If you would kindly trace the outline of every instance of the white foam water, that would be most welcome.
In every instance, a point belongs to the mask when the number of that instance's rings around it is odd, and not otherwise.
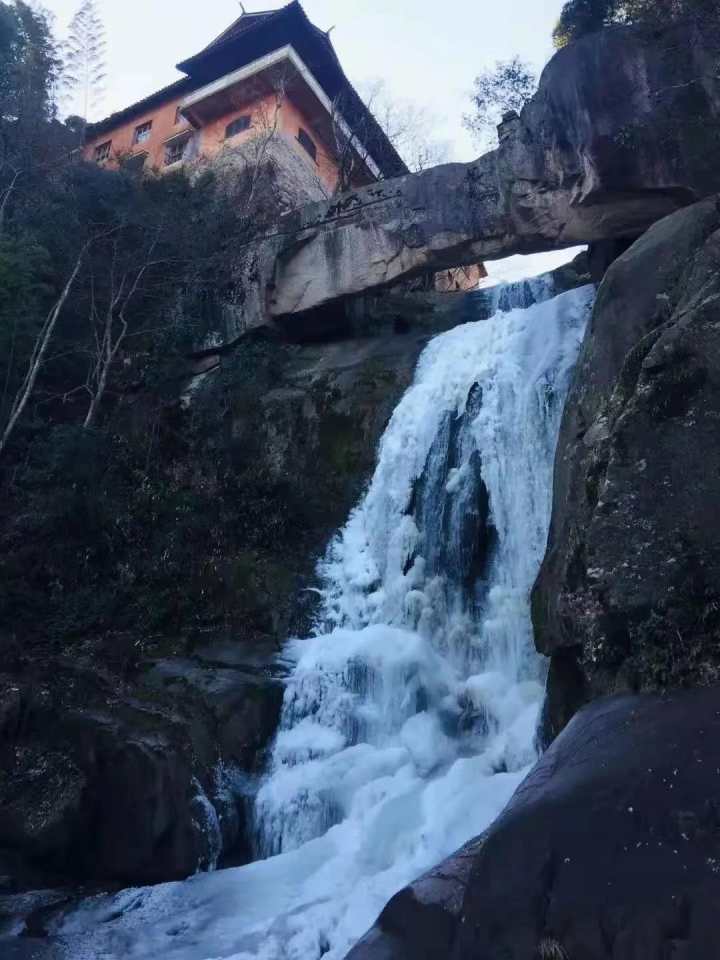
[[[545,549],[551,505],[552,466],[562,408],[594,293],[590,286],[551,298],[548,286],[535,280],[528,305],[528,285],[498,291],[494,317],[460,326],[432,340],[420,358],[414,382],[396,409],[380,445],[376,470],[367,492],[321,563],[322,605],[315,636],[290,642],[284,655],[294,661],[271,763],[257,796],[256,815],[260,860],[246,867],[196,876],[190,880],[88,901],[59,922],[55,932],[73,960],[137,958],[160,960],[339,960],[364,933],[393,894],[483,830],[498,815],[535,758],[535,733],[543,692],[544,668],[532,645],[528,595]]]

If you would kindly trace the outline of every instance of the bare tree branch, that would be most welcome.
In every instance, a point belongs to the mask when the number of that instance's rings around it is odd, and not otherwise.
[[[160,223],[155,231],[143,262],[136,270],[123,272],[118,279],[118,242],[114,240],[109,272],[110,278],[110,288],[107,305],[102,323],[97,322],[98,313],[93,299],[91,311],[96,348],[95,361],[86,385],[91,397],[89,406],[83,425],[86,430],[93,425],[107,388],[109,375],[123,343],[128,335],[129,327],[127,312],[138,292],[144,278],[150,269],[165,262],[161,260],[154,260],[153,256],[161,237],[164,225]]]
[[[0,235],[2,235],[4,224],[7,206],[17,184],[22,172],[20,169],[11,168],[14,172],[11,180],[8,186],[4,188],[0,194]]]
[[[15,397],[7,423],[0,439],[0,455],[3,452],[28,402],[33,390],[49,344],[59,317],[80,271],[83,261],[92,241],[87,241],[79,252],[72,271],[60,295],[50,311],[36,340],[25,377]]]

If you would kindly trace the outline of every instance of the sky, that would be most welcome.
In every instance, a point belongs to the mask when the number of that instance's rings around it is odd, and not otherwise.
[[[332,39],[348,77],[360,89],[383,78],[388,95],[399,100],[410,100],[426,108],[433,121],[432,139],[449,143],[449,159],[468,161],[480,152],[461,124],[474,76],[496,62],[518,54],[539,70],[552,54],[551,33],[563,0],[347,0],[302,0],[309,18],[321,29],[333,28]],[[108,46],[108,89],[96,119],[133,102],[178,78],[173,65],[198,51],[240,15],[239,0],[97,0],[105,24]],[[44,5],[55,15],[57,32],[61,38],[81,0],[44,0]],[[249,13],[283,5],[281,0],[244,0]]]

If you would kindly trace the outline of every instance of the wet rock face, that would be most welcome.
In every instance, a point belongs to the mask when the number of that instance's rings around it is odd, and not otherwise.
[[[62,673],[59,683],[40,676],[2,677],[2,689],[17,697],[19,709],[15,718],[6,717],[0,731],[0,759],[3,771],[0,791],[0,886],[18,889],[58,883],[146,883],[183,878],[216,862],[222,846],[232,850],[244,827],[236,810],[239,798],[225,795],[218,777],[222,760],[250,773],[276,726],[283,688],[269,676],[253,679],[239,672],[233,676],[232,695],[243,730],[234,743],[235,750],[223,751],[215,738],[230,737],[235,719],[223,715],[221,694],[172,690],[167,683],[155,689],[141,677],[134,683],[123,682],[100,669],[90,672],[76,665],[54,663],[53,669]],[[258,697],[252,686],[263,686],[263,715],[253,715],[247,708]],[[207,684],[213,684],[216,672],[198,663],[194,667]],[[253,755],[239,756],[239,744],[252,742]]]
[[[662,695],[623,695],[599,700],[578,713],[518,789],[505,811],[483,836],[391,900],[376,925],[350,954],[348,960],[457,960],[501,957],[505,960],[555,960],[578,958],[617,960],[670,957],[704,958],[716,955],[717,900],[720,895],[720,808],[716,799],[720,751],[720,691],[719,687]]]
[[[96,662],[70,656],[41,665],[28,662],[14,675],[0,674],[0,698],[16,707],[0,715],[0,893],[67,885],[142,884],[180,879],[223,862],[238,863],[251,859],[251,829],[246,806],[278,723],[283,694],[282,671],[276,660],[276,646],[218,642],[196,647],[191,656],[148,657],[131,676],[120,677],[101,663],[102,645],[95,652]]]
[[[720,447],[720,204],[711,198],[659,222],[613,264],[601,287],[567,404],[557,453],[554,508],[548,552],[533,594],[533,618],[538,649],[552,657],[547,710],[547,734],[551,740],[584,700],[609,692],[714,683],[720,675],[720,514],[718,510]]]
[[[358,189],[326,203],[311,204],[284,218],[277,235],[254,253],[259,287],[254,317],[245,317],[248,325],[289,316],[302,326],[305,312],[349,295],[385,286],[428,270],[582,243],[634,239],[659,218],[720,189],[720,171],[714,159],[720,146],[720,84],[715,67],[720,53],[720,30],[684,24],[661,32],[621,26],[584,38],[558,53],[544,71],[538,91],[522,113],[502,123],[498,149],[470,164],[450,164]]]

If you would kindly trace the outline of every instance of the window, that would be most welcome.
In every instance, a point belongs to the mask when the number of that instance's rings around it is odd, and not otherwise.
[[[225,134],[225,138],[229,139],[249,129],[251,125],[251,118],[248,114],[235,119],[226,127]]]
[[[143,172],[148,153],[138,153],[124,159],[122,163],[122,169],[126,172],[135,175],[139,175]]]
[[[183,159],[189,140],[188,136],[180,136],[166,144],[165,149],[165,157],[164,162],[165,166],[169,166],[179,162]]]
[[[134,144],[141,144],[147,142],[150,138],[152,126],[152,121],[148,121],[136,127],[133,140]]]
[[[110,140],[98,145],[95,149],[95,158],[96,162],[103,162],[109,159],[111,152],[112,141]]]
[[[299,128],[298,141],[315,162],[317,162],[317,149],[316,145],[308,133],[303,128]]]

